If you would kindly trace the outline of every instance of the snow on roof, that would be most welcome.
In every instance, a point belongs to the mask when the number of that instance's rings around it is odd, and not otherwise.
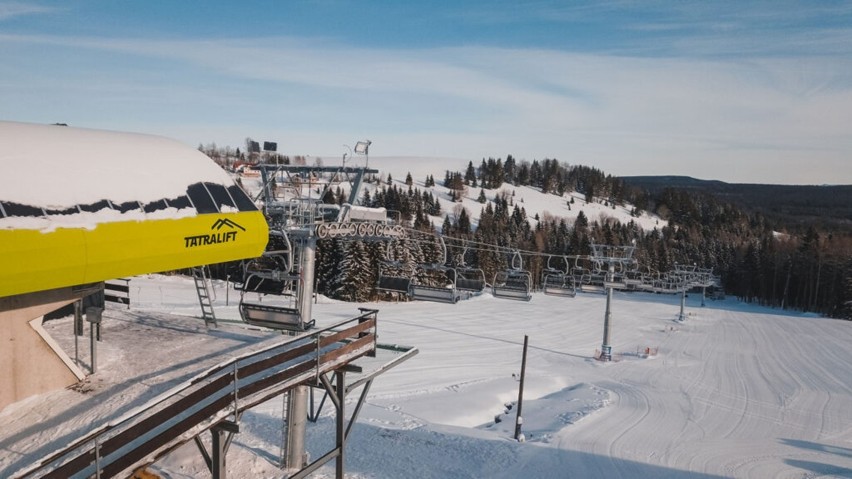
[[[164,198],[175,198],[186,194],[188,185],[200,182],[218,183],[227,186],[234,184],[228,175],[204,154],[193,148],[174,140],[152,135],[96,130],[53,125],[42,125],[0,121],[0,168],[0,200],[53,209],[70,207],[79,204],[90,204],[106,199],[114,203],[133,201],[146,203]]]

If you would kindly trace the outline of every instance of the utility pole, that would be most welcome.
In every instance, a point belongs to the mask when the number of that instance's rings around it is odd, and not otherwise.
[[[526,363],[528,347],[528,336],[525,335],[524,340],[521,371],[520,374],[520,379],[519,392],[517,406],[514,439],[524,443],[524,438],[521,431],[523,421],[522,414],[523,395]]]

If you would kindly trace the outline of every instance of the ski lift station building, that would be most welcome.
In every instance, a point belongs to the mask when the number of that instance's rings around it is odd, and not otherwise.
[[[41,327],[43,315],[101,289],[101,282],[119,277],[171,270],[260,256],[268,241],[268,226],[262,213],[225,172],[201,152],[176,141],[156,136],[75,128],[65,126],[0,122],[0,164],[4,172],[0,177],[0,382],[0,408],[32,395],[70,385],[84,378],[83,372],[46,336]]]

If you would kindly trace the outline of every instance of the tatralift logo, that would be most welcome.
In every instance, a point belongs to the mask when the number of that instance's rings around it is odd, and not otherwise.
[[[231,242],[236,240],[238,230],[245,231],[245,228],[229,219],[219,219],[211,226],[211,230],[216,230],[212,233],[185,237],[185,247],[188,248],[207,245]],[[228,229],[222,232],[223,227]]]

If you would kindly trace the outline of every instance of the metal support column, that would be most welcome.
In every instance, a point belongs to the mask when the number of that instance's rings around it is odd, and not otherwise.
[[[336,479],[344,479],[344,467],[345,445],[346,436],[345,423],[345,397],[346,393],[345,386],[345,372],[339,369],[335,371],[336,379],[336,394],[339,403],[337,412],[336,425],[336,446],[339,450],[339,454],[336,458]]]
[[[613,293],[613,288],[610,286],[606,287],[607,295],[603,337],[600,359],[603,361],[610,361],[612,357],[610,341],[611,313],[611,305]],[[614,266],[610,264],[608,271],[608,283],[612,283],[614,279]]]
[[[102,317],[103,309],[96,307],[88,307],[86,310],[86,319],[90,324],[90,349],[91,371],[92,374],[96,373],[97,369],[97,352],[96,341],[100,338],[96,338],[96,331],[99,327]]]
[[[75,354],[74,359],[76,364],[80,367],[79,350],[79,337],[83,335],[83,325],[82,304],[82,300],[78,300],[74,302],[74,340]]]
[[[304,239],[301,244],[300,258],[298,304],[302,324],[306,324],[310,323],[312,315],[312,302],[315,273],[316,237],[312,235]]]
[[[226,467],[226,455],[233,435],[239,433],[239,426],[236,422],[224,421],[215,426],[210,430],[212,437],[212,455],[210,462],[210,467],[213,479],[226,479],[227,474]]]
[[[685,286],[681,293],[680,310],[678,320],[681,322],[685,321],[686,317],[685,312],[685,307],[686,291]]]
[[[212,438],[212,472],[211,470],[213,479],[225,479],[227,474],[226,469],[225,433],[223,429],[217,427],[211,430]]]
[[[288,398],[286,447],[284,465],[285,469],[301,469],[306,464],[305,457],[305,433],[307,418],[307,404],[308,392],[306,386],[298,386],[287,392]]]
[[[300,469],[306,465],[305,444],[305,431],[308,413],[308,386],[301,385],[294,388],[290,392],[287,425],[287,446],[285,467],[291,469]],[[309,236],[301,242],[300,261],[300,275],[298,297],[298,306],[300,313],[300,321],[304,324],[310,323],[312,314],[312,299],[313,294],[316,241],[315,236]]]

